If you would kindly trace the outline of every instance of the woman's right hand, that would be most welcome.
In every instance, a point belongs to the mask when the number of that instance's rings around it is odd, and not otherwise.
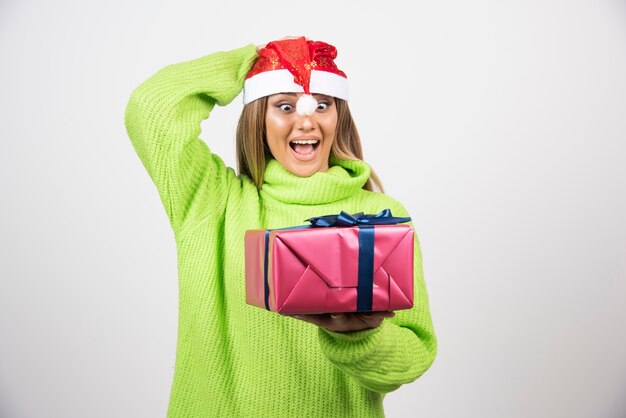
[[[305,321],[334,332],[345,333],[353,332],[379,327],[385,318],[393,318],[396,314],[392,311],[383,311],[379,312],[357,313],[352,312],[348,313],[318,314],[310,314],[284,315]]]

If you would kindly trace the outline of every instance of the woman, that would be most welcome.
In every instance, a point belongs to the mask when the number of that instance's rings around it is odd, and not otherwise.
[[[415,240],[415,307],[395,313],[283,316],[245,304],[244,231],[302,224],[303,219],[341,211],[375,213],[389,207],[395,216],[407,216],[404,207],[390,197],[371,191],[378,182],[361,155],[360,141],[345,101],[347,94],[345,75],[335,66],[336,49],[330,45],[301,38],[286,38],[259,48],[252,45],[165,67],[133,91],[126,113],[126,125],[131,141],[158,190],[175,234],[179,264],[179,329],[175,372],[168,413],[172,417],[328,417],[383,416],[383,395],[421,376],[434,360],[436,345],[422,273],[420,248]],[[199,139],[201,121],[207,117],[215,104],[227,105],[244,89],[244,108],[237,130],[238,176]]]

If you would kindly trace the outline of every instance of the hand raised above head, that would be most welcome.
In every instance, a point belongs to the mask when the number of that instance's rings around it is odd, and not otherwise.
[[[357,313],[315,314],[308,314],[286,315],[324,328],[330,331],[337,332],[352,332],[375,328],[381,325],[382,321],[386,318],[390,318],[395,316],[395,312],[386,311],[381,312]]]

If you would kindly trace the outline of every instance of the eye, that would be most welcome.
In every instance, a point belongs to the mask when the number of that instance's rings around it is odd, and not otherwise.
[[[279,109],[285,112],[290,112],[292,109],[293,111],[293,106],[291,104],[287,103],[281,103],[276,106],[279,108]]]
[[[325,102],[319,102],[317,108],[317,110],[326,110],[329,106],[329,104]]]

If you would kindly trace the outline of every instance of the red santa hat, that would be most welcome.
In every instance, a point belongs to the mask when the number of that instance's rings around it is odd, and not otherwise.
[[[244,105],[259,98],[278,93],[305,93],[297,102],[296,109],[299,114],[310,115],[316,110],[317,103],[311,94],[316,93],[336,97],[348,101],[348,85],[346,75],[338,69],[334,61],[337,55],[337,51],[335,47],[324,42],[308,40],[304,37],[292,39],[286,39],[270,42],[259,50],[259,57],[248,74],[244,86]]]

